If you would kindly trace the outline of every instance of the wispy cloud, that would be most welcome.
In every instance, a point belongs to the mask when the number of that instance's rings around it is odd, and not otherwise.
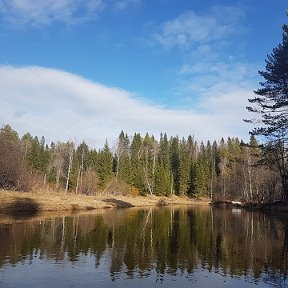
[[[30,25],[35,26],[50,25],[54,23],[63,23],[71,25],[93,18],[103,9],[105,4],[103,0],[40,0],[42,1],[34,0],[0,0],[0,13],[4,19],[5,22],[16,27],[19,25]]]
[[[46,136],[48,140],[85,140],[99,147],[103,145],[106,138],[112,143],[123,128],[130,135],[139,132],[143,134],[147,132],[152,133],[157,137],[162,132],[166,132],[170,135],[186,136],[190,134],[201,140],[216,139],[231,136],[247,137],[249,128],[242,120],[245,116],[245,101],[251,91],[243,89],[234,94],[227,93],[218,98],[208,95],[201,103],[201,110],[188,109],[184,110],[166,109],[149,104],[129,92],[117,88],[113,88],[89,81],[76,75],[61,71],[39,67],[28,67],[18,68],[5,66],[0,68],[0,87],[1,103],[0,124],[9,123],[21,133],[29,131],[33,134]]]
[[[186,84],[190,91],[201,96],[202,95],[210,94],[213,92],[215,95],[215,87],[220,87],[225,85],[225,91],[230,90],[229,91],[242,87],[251,87],[258,81],[256,80],[257,74],[257,69],[256,65],[243,62],[238,62],[233,59],[230,60],[227,56],[226,61],[221,60],[217,61],[211,60],[205,60],[205,59],[201,62],[197,62],[193,64],[184,64],[179,70],[179,75],[181,75],[183,79],[183,83],[187,83]]]
[[[177,53],[181,52],[183,62],[178,63],[178,74],[174,77],[178,79],[178,85],[175,89],[176,93],[184,104],[188,107],[192,107],[194,115],[201,116],[205,115],[202,121],[211,121],[221,126],[225,129],[229,129],[235,125],[235,131],[238,131],[239,135],[244,135],[239,131],[244,127],[241,123],[246,114],[247,99],[252,96],[256,81],[257,73],[257,68],[254,64],[247,63],[244,57],[239,58],[239,53],[234,54],[234,50],[238,49],[237,44],[242,34],[246,33],[243,27],[243,22],[245,18],[245,14],[243,7],[233,6],[216,5],[211,8],[202,14],[197,13],[194,11],[189,11],[161,24],[154,32],[150,38],[154,45],[170,50],[173,54],[177,48]],[[209,133],[213,133],[209,127],[208,122],[204,126],[202,122],[200,126],[208,129]],[[230,133],[233,134],[233,128]],[[247,127],[247,130],[252,127]]]
[[[121,0],[110,3],[110,0],[0,0],[0,15],[4,23],[13,27],[30,26],[34,26],[38,27],[50,25],[56,23],[61,23],[70,26],[86,21],[95,19],[103,10],[108,9],[122,11],[133,5],[137,4],[141,0]]]
[[[118,11],[122,11],[127,9],[128,7],[138,5],[141,3],[141,0],[116,0],[114,4],[113,5],[114,10]]]
[[[166,22],[162,24],[160,30],[154,33],[151,40],[165,47],[175,47],[173,46],[188,48],[198,45],[208,43],[225,39],[237,30],[239,21],[244,17],[244,13],[236,7],[232,7],[217,5],[212,8],[207,15],[200,15],[192,11],[185,12],[174,19]]]

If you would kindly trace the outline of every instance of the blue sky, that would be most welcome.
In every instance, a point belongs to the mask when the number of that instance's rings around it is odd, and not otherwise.
[[[21,134],[27,131],[39,136],[44,135],[49,140],[62,140],[87,141],[93,145],[101,146],[107,138],[112,145],[122,128],[131,136],[136,132],[159,135],[161,131],[173,135],[186,136],[190,134],[201,140],[212,140],[230,136],[247,139],[250,126],[241,120],[250,116],[245,108],[260,80],[256,72],[265,67],[264,59],[281,40],[281,25],[287,22],[287,0],[251,0],[229,1],[195,0],[11,0],[0,0],[0,97],[2,104],[0,108],[0,124],[10,123]]]

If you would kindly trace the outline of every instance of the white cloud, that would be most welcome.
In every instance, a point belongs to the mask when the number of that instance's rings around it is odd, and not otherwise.
[[[225,39],[238,30],[239,27],[238,22],[244,17],[244,13],[236,7],[230,7],[219,5],[212,7],[212,8],[207,15],[199,15],[192,11],[188,11],[180,15],[174,19],[166,22],[162,24],[160,31],[153,34],[152,39],[155,42],[165,47],[171,47],[176,46],[180,47],[191,48],[194,44],[198,45]]]
[[[65,141],[69,140],[84,141],[101,148],[107,138],[112,145],[122,129],[132,136],[137,131],[143,135],[147,132],[151,133],[158,137],[161,132],[166,132],[170,135],[188,136],[190,134],[199,140],[212,140],[230,136],[248,137],[249,127],[242,120],[245,116],[245,108],[249,91],[244,89],[240,90],[236,93],[229,92],[218,97],[210,95],[202,99],[201,106],[197,105],[186,110],[165,109],[153,106],[139,99],[129,92],[116,88],[107,87],[66,72],[39,67],[25,67],[19,68],[3,66],[0,69],[0,93],[1,97],[0,116],[0,126],[8,123],[21,134],[29,131],[34,135],[44,135],[48,141],[57,140]]]

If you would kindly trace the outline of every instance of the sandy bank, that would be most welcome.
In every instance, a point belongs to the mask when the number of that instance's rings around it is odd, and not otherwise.
[[[24,211],[65,211],[88,210],[108,208],[148,207],[153,206],[170,205],[171,204],[179,205],[209,205],[209,200],[203,200],[191,199],[187,197],[179,197],[175,196],[171,197],[143,196],[125,196],[115,195],[95,196],[77,195],[69,193],[44,191],[38,192],[20,192],[0,190],[0,213],[12,213]]]

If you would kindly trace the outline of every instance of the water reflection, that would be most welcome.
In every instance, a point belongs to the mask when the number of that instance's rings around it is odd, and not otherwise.
[[[63,263],[70,263],[78,267],[93,267],[93,270],[107,276],[102,284],[109,279],[111,283],[126,279],[150,279],[152,275],[155,283],[161,284],[166,279],[188,279],[192,283],[200,281],[199,277],[208,277],[216,273],[225,279],[244,279],[246,284],[238,287],[245,287],[249,284],[270,285],[281,287],[287,287],[286,281],[288,265],[288,227],[286,221],[260,213],[226,209],[213,209],[209,207],[177,208],[163,208],[143,210],[136,209],[118,210],[109,210],[96,214],[89,214],[24,221],[0,221],[0,270],[4,273],[6,284],[10,282],[7,267],[13,267],[17,270],[18,264],[27,265],[44,260],[46,264],[61,269]],[[87,268],[85,273],[83,277],[87,277]]]

